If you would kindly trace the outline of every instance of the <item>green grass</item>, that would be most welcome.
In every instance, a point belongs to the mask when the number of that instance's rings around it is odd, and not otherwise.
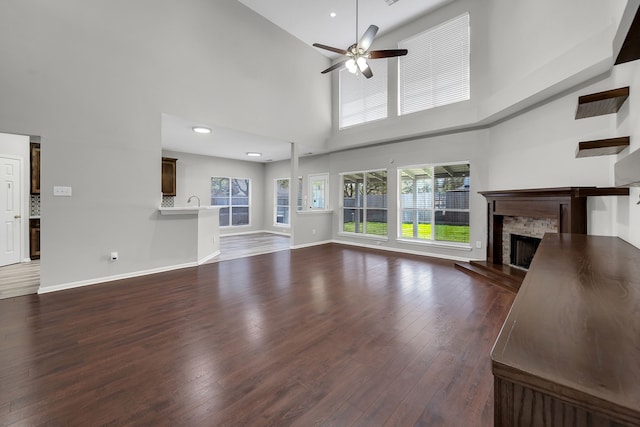
[[[377,222],[366,222],[366,234],[386,236],[388,227],[387,223]],[[348,232],[355,232],[355,222],[348,222],[343,224],[343,231]],[[360,234],[364,231],[361,225]]]
[[[436,225],[436,232],[435,241],[446,241],[462,243],[469,243],[470,239],[469,234],[469,226]],[[387,223],[371,222],[366,222],[366,230],[367,234],[376,235],[387,235]],[[417,238],[422,239],[431,239],[431,224],[423,224],[418,224],[418,229]],[[402,223],[402,233],[401,237],[406,238],[414,238],[413,231],[413,224]],[[343,224],[343,231],[348,232],[355,232],[355,222],[347,222]],[[364,232],[361,228],[360,232]]]
[[[462,243],[467,243],[470,241],[469,234],[469,226],[437,225],[436,224],[435,235],[435,241],[446,241]],[[422,223],[418,225],[418,230],[417,237],[421,239],[431,239],[431,224],[426,224]],[[414,238],[413,231],[413,224],[402,223],[402,237],[409,238]]]

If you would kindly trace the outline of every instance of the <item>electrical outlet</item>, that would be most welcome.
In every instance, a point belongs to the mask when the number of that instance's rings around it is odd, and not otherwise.
[[[114,251],[110,253],[110,259],[111,261],[115,261],[118,260],[118,252]]]
[[[62,196],[71,197],[72,195],[72,187],[66,186],[54,186],[53,191],[53,195],[56,196]]]
[[[480,241],[476,241],[475,244],[476,248],[478,248],[478,249],[482,248],[482,242]]]

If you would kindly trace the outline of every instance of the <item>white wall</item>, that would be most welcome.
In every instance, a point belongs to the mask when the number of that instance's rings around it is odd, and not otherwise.
[[[22,171],[22,188],[20,189],[21,195],[21,220],[20,224],[22,240],[21,245],[21,260],[28,259],[30,255],[29,248],[30,241],[29,236],[30,196],[30,139],[28,136],[0,133],[0,156],[4,155],[21,160]]]
[[[322,145],[330,127],[330,88],[328,79],[316,72],[329,64],[325,57],[235,1],[186,0],[182,2],[149,0],[130,2],[63,0],[57,2],[2,0],[0,19],[0,93],[0,131],[42,136],[42,288],[182,264],[187,257],[174,251],[171,241],[181,235],[173,229],[175,221],[157,220],[160,189],[160,121],[162,112],[280,139]],[[73,186],[73,198],[52,197],[53,185]],[[120,251],[120,261],[111,264],[106,257],[111,249]]]
[[[223,227],[219,230],[221,235],[253,232],[264,230],[264,222],[263,207],[265,199],[264,189],[265,177],[265,166],[261,163],[226,159],[214,157],[174,152],[164,150],[163,156],[178,159],[176,163],[176,196],[174,200],[174,206],[186,206],[188,198],[193,195],[199,196],[202,206],[211,206],[211,178],[217,176],[235,178],[250,178],[250,222],[249,226]],[[197,204],[194,199],[189,205]]]

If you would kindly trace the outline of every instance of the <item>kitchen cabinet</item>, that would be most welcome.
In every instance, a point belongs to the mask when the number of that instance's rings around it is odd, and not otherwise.
[[[31,176],[31,194],[40,194],[40,143],[30,143],[30,160],[31,168],[30,166]]]
[[[29,223],[30,227],[29,237],[30,245],[30,260],[40,259],[40,219],[30,219]]]
[[[176,165],[177,159],[164,157],[162,159],[162,192],[163,196],[176,196]]]

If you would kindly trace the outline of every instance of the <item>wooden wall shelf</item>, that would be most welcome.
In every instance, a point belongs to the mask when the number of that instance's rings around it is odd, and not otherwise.
[[[630,136],[625,137],[611,138],[610,139],[598,140],[579,142],[576,152],[576,157],[587,157],[609,155],[618,154],[630,145]]]
[[[608,114],[617,113],[628,97],[629,95],[629,86],[621,88],[615,89],[588,95],[580,96],[578,102],[575,118],[579,119],[591,117]]]

